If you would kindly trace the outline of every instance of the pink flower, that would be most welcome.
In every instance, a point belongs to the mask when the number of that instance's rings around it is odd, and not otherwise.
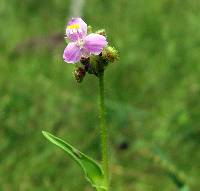
[[[98,55],[102,52],[103,48],[108,44],[105,37],[102,35],[97,34],[93,33],[87,35],[87,24],[80,18],[73,18],[68,24],[66,30],[66,34],[67,38],[71,41],[67,46],[64,51],[63,56],[65,62],[70,63],[76,63],[80,61],[81,57],[89,57],[91,54]]]

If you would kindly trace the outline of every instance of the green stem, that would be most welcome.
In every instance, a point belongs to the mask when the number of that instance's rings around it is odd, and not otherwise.
[[[101,139],[102,157],[102,164],[105,175],[105,179],[106,183],[107,191],[109,191],[109,186],[110,182],[109,177],[109,169],[108,152],[108,131],[106,127],[105,120],[105,110],[104,93],[104,73],[102,72],[99,77],[99,78],[100,102],[99,115],[100,121],[101,135]]]

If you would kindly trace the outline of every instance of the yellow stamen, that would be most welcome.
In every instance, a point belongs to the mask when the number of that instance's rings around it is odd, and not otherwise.
[[[80,28],[80,24],[75,24],[67,26],[67,29],[79,29]]]

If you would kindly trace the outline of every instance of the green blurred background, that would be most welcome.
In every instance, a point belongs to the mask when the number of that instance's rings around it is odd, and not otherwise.
[[[200,182],[200,83],[200,0],[86,0],[83,11],[83,19],[95,29],[105,28],[109,38],[109,42],[119,50],[120,56],[119,62],[110,66],[106,72],[106,100],[108,128],[110,132],[112,173],[112,191],[179,191],[177,180],[187,185],[191,191],[200,191]],[[72,75],[74,66],[63,63],[62,54],[66,44],[63,38],[65,32],[64,28],[69,17],[71,0],[0,0],[0,191],[91,191],[90,185],[86,182],[78,166],[63,152],[45,140],[41,133],[42,129],[48,131],[66,140],[73,145],[96,159],[100,160],[100,146],[98,123],[98,81],[95,77],[87,75],[83,83],[77,84]]]

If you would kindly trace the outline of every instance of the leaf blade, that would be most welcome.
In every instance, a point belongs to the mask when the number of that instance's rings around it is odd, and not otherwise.
[[[67,152],[70,157],[77,162],[84,172],[86,178],[92,185],[94,187],[99,191],[107,190],[106,189],[105,184],[104,175],[103,171],[100,165],[95,161],[91,158],[86,155],[68,143],[61,139],[55,136],[48,132],[44,131],[42,131],[42,133],[46,139],[60,148],[66,152]]]

